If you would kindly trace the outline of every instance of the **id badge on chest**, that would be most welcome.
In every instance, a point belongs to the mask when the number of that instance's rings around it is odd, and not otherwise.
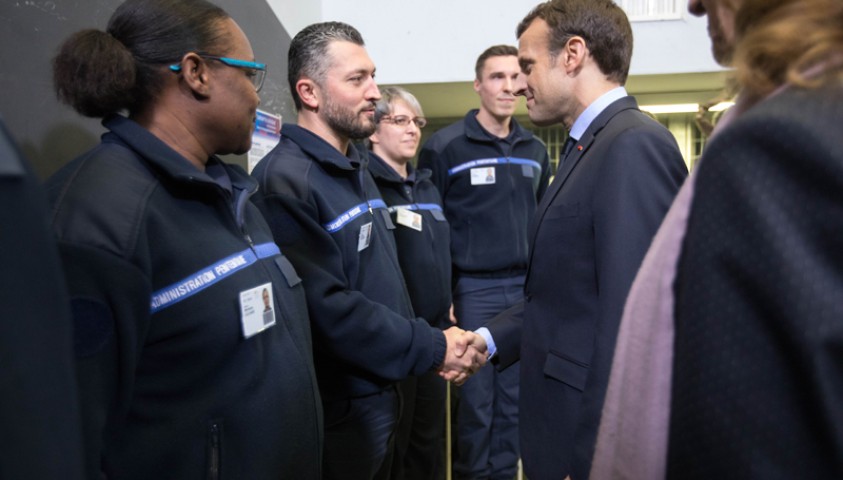
[[[405,208],[396,208],[396,222],[401,225],[411,228],[417,231],[422,231],[423,223],[422,215]]]
[[[372,222],[369,222],[361,227],[358,238],[358,246],[357,251],[359,252],[365,249],[370,245],[372,232]]]
[[[473,168],[470,170],[471,180],[471,185],[488,185],[496,183],[496,172],[495,167],[482,167],[480,168]]]
[[[241,320],[244,338],[249,338],[276,324],[274,305],[274,300],[272,283],[270,282],[251,289],[245,290],[240,293],[240,300]]]

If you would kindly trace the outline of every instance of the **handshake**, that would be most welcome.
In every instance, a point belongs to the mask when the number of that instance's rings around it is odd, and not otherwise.
[[[481,336],[473,332],[463,330],[457,327],[452,327],[444,331],[447,343],[445,359],[439,369],[439,375],[446,380],[461,386],[468,378],[486,363],[488,355],[486,342]]]

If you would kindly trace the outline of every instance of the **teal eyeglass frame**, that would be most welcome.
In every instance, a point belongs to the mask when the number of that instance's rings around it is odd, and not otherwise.
[[[249,69],[254,71],[254,76],[249,76],[257,92],[261,90],[264,80],[266,72],[266,64],[231,58],[200,54],[198,55],[201,57],[219,61],[224,64],[231,67],[243,69]],[[180,72],[182,69],[181,65],[177,64],[173,64],[168,67],[172,72]]]

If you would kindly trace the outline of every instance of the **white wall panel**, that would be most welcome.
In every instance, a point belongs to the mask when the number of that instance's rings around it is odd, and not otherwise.
[[[292,35],[319,14],[322,20],[338,20],[352,24],[360,30],[366,41],[368,49],[378,68],[378,79],[381,84],[426,83],[469,81],[473,79],[473,65],[476,58],[486,47],[500,43],[516,44],[515,26],[537,2],[533,0],[323,0],[319,3],[288,0],[269,0],[284,25]],[[683,8],[681,19],[633,22],[635,42],[631,75],[703,72],[721,70],[711,58],[705,20],[690,16]]]

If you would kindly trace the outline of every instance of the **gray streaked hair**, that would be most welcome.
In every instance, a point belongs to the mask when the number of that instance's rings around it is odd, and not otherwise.
[[[424,115],[420,104],[414,95],[405,89],[397,86],[380,87],[381,99],[377,101],[374,117],[375,123],[378,124],[383,117],[391,114],[393,105],[395,101],[400,100],[406,103],[414,112],[416,116],[423,117]]]
[[[292,39],[288,53],[288,80],[291,93],[297,111],[301,110],[302,104],[295,87],[296,83],[303,77],[308,77],[320,84],[324,81],[331,60],[328,54],[329,45],[336,41],[347,41],[364,47],[364,41],[359,31],[350,25],[340,22],[323,22],[310,25],[302,30]]]
[[[404,88],[395,86],[380,87],[381,99],[377,101],[374,117],[375,124],[379,125],[382,118],[391,114],[394,103],[399,100],[404,102],[414,111],[415,115],[420,117],[424,116],[421,106],[416,97]],[[373,148],[372,142],[367,138],[364,143],[369,150]]]

